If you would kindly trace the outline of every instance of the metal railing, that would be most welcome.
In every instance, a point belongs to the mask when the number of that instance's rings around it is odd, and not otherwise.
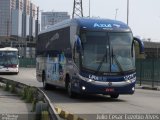
[[[55,109],[54,107],[47,96],[46,95],[40,88],[37,88],[33,86],[29,86],[25,84],[12,80],[0,77],[0,82],[4,84],[7,84],[8,82],[12,84],[15,84],[16,85],[16,89],[20,89],[21,92],[25,87],[31,87],[35,89],[36,89],[37,93],[36,91],[36,96],[41,96],[42,99],[43,97],[43,101],[47,104],[48,108],[48,111],[50,116],[50,120],[61,120],[61,119],[58,115],[58,114]]]
[[[27,67],[25,68],[29,67],[33,67],[32,68],[36,66],[36,59],[34,58],[23,58],[19,59],[19,66],[22,67]]]
[[[137,78],[137,82],[140,86],[145,85],[147,85],[153,88],[158,87],[160,87],[160,59],[153,58],[151,59],[137,59],[136,62],[136,66]]]

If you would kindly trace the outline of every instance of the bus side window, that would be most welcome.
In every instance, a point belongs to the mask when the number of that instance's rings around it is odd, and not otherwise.
[[[74,61],[78,68],[80,63],[79,60],[80,62],[79,55],[79,54],[76,49],[76,44],[74,47],[74,54],[73,52],[74,56],[73,59],[74,57]]]

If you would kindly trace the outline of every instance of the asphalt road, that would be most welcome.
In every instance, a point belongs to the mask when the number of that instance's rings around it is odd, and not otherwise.
[[[36,80],[36,72],[35,68],[19,68],[19,74],[18,75],[8,74],[4,75],[0,75],[0,77],[1,77],[13,80],[24,83],[31,86],[42,87],[42,84]]]
[[[160,91],[148,90],[140,89],[136,89],[136,91],[134,95],[120,95],[118,99],[111,99],[110,97],[106,96],[95,95],[93,96],[80,96],[75,99],[72,99],[68,97],[65,90],[58,88],[57,89],[53,89],[46,91],[45,92],[55,106],[59,107],[71,113],[76,114],[89,120],[95,120],[97,119],[97,115],[102,114],[111,114],[109,113],[116,114],[154,114],[159,113],[160,115]],[[0,77],[5,77],[16,80],[22,82],[39,87],[42,87],[42,83],[38,83],[36,80],[35,73],[35,69],[20,69],[20,74],[16,76],[17,75],[5,75]]]
[[[99,114],[152,114],[159,113],[160,115],[160,91],[147,90],[137,89],[134,95],[119,95],[121,96],[117,99],[111,99],[110,97],[97,95],[98,96],[87,96],[79,97],[75,99],[72,99],[67,96],[65,91],[61,89],[57,89],[55,90],[45,91],[47,95],[48,95],[50,99],[54,104],[56,106],[64,109],[65,110],[70,112],[71,113],[79,115],[89,119],[90,120],[96,120],[96,116]]]

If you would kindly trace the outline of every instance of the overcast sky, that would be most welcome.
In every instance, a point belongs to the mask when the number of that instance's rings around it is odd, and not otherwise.
[[[151,38],[153,42],[154,41],[160,42],[160,0],[130,0],[129,19],[129,25],[131,28],[133,32],[134,36],[140,36],[146,38]],[[126,23],[127,15],[127,0],[90,0],[91,2],[91,16],[103,18],[115,19],[116,9],[118,9],[117,12],[117,19]],[[68,12],[70,16],[72,16],[73,6],[73,1],[75,0],[33,0],[31,1],[40,7],[40,10],[47,11],[64,12],[64,11]],[[89,0],[83,0],[83,10],[84,16],[89,16]]]

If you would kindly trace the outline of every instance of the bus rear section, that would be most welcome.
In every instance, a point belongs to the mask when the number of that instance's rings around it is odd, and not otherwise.
[[[18,53],[18,49],[16,48],[7,47],[5,48],[0,48],[0,72],[1,74],[5,73],[3,74],[9,73],[18,74],[19,70],[19,64]]]

